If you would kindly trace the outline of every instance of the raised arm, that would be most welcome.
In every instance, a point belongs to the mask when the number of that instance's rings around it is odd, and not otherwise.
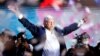
[[[84,17],[83,19],[78,22],[72,24],[63,28],[62,33],[63,31],[63,35],[66,35],[76,30],[81,27],[84,23],[87,23],[87,17]]]
[[[32,34],[35,34],[37,30],[37,26],[29,22],[23,15],[19,10],[18,4],[16,3],[12,3],[8,5],[8,9],[14,13],[18,18],[18,19],[23,25],[25,27],[30,31],[31,31]]]
[[[63,31],[63,35],[66,35],[78,29],[79,28],[77,23],[74,23],[70,25],[63,28],[62,33]]]

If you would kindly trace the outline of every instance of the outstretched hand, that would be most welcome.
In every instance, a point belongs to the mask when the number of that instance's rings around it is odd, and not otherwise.
[[[88,16],[86,16],[81,20],[85,21],[83,22],[87,24],[88,23],[89,23],[90,20],[89,20]]]
[[[15,15],[19,17],[21,19],[23,17],[21,12],[19,10],[19,4],[14,2],[10,2],[12,3],[9,3],[7,7],[8,7],[8,9],[14,13],[15,13]]]
[[[14,2],[10,3],[7,5],[7,6],[9,10],[15,13],[18,13],[19,11],[18,4]]]

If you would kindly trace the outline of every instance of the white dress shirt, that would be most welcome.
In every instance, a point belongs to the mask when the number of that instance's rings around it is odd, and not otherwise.
[[[45,29],[46,33],[46,39],[44,47],[45,50],[55,51],[60,49],[60,45],[56,35],[55,32],[56,31],[50,31],[47,29]]]

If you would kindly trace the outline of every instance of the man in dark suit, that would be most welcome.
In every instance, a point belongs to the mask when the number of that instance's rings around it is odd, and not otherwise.
[[[60,56],[60,52],[59,54],[60,50],[60,44],[58,38],[61,37],[62,37],[72,32],[73,31],[74,31],[80,27],[86,20],[81,20],[80,22],[74,23],[69,26],[65,27],[62,29],[59,28],[55,26],[54,17],[50,15],[46,15],[48,16],[44,17],[44,20],[43,25],[45,26],[38,26],[29,22],[23,15],[24,14],[20,13],[19,8],[18,9],[17,5],[13,4],[14,5],[10,4],[11,5],[8,5],[9,10],[10,10],[15,13],[18,18],[18,19],[23,25],[25,27],[31,32],[35,39],[36,38],[38,41],[39,45],[36,44],[36,46],[35,44],[36,48],[34,47],[36,50],[40,49],[41,47],[43,51],[42,54],[38,55],[40,54],[34,52],[33,56],[35,54],[37,56]]]

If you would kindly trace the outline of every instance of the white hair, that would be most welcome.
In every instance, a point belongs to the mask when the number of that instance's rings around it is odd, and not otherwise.
[[[51,15],[47,15],[44,17],[44,21],[53,20],[54,20],[54,17]]]

